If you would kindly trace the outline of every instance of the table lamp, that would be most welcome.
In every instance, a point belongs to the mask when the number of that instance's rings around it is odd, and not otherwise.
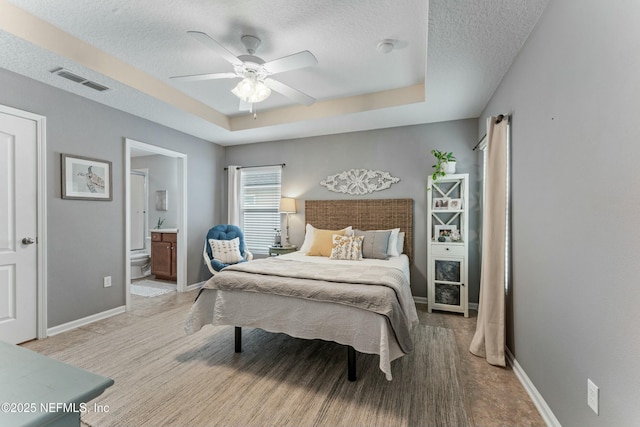
[[[289,214],[296,214],[296,206],[294,198],[286,198],[282,197],[280,201],[280,205],[279,209],[280,213],[284,213],[287,215],[286,220],[286,231],[284,247],[288,247],[292,246],[292,245],[289,239]]]

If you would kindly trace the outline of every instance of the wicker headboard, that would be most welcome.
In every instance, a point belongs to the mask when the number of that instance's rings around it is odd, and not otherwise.
[[[360,199],[356,200],[305,200],[305,222],[321,229],[339,229],[349,226],[363,230],[374,230],[398,228],[405,233],[404,252],[412,262],[413,248],[413,199]]]

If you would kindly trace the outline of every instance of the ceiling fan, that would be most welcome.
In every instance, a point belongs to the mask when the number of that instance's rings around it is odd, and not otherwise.
[[[252,111],[253,104],[266,100],[273,90],[300,104],[310,105],[317,101],[312,97],[279,81],[268,77],[274,74],[312,66],[318,63],[314,55],[306,50],[268,62],[254,55],[261,42],[257,36],[245,35],[240,38],[248,53],[237,57],[218,42],[203,32],[189,31],[187,33],[210,48],[234,66],[234,72],[201,74],[169,77],[174,80],[187,81],[195,81],[215,79],[233,79],[238,78],[242,79],[232,91],[240,100],[240,111]]]

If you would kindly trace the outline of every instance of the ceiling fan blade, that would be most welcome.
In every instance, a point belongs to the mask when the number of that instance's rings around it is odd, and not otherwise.
[[[263,82],[271,89],[285,96],[298,103],[305,105],[310,105],[314,103],[316,99],[310,96],[279,81],[269,78],[268,78]]]
[[[314,55],[308,51],[302,51],[297,53],[264,63],[263,66],[270,74],[274,74],[316,65],[318,62]]]
[[[206,34],[202,32],[194,31],[187,31],[187,33],[216,52],[216,53],[235,66],[238,65],[242,65],[242,61],[239,59],[223,46],[215,40]]]
[[[197,81],[217,79],[226,79],[239,77],[234,73],[209,73],[207,74],[187,75],[183,76],[179,76],[169,77],[173,80],[188,81]]]

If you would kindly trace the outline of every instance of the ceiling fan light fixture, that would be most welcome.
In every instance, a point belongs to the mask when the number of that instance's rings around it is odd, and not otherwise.
[[[255,83],[255,78],[246,77],[238,83],[232,90],[232,93],[244,101],[248,101],[248,98],[254,93],[256,84]]]
[[[262,79],[259,79],[255,72],[246,72],[244,78],[232,89],[232,93],[245,102],[256,103],[266,100],[271,95],[271,89],[266,85]]]
[[[257,81],[252,94],[249,98],[247,102],[256,103],[261,102],[267,99],[271,95],[271,90],[265,83],[261,81]]]
[[[307,67],[317,65],[318,61],[312,53],[306,50],[267,62],[261,58],[254,55],[261,43],[258,37],[250,35],[242,35],[241,40],[249,54],[236,56],[215,40],[205,33],[197,31],[187,31],[191,36],[214,51],[233,66],[235,72],[201,74],[171,77],[169,78],[185,81],[195,81],[215,79],[242,79],[230,91],[244,103],[254,104],[266,100],[273,90],[298,103],[306,105],[312,105],[316,99],[277,80],[268,77],[275,74]],[[239,109],[244,110],[246,106],[241,104]]]

